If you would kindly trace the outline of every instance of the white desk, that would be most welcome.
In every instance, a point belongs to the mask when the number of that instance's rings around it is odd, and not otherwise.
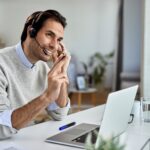
[[[58,129],[60,126],[71,122],[76,120],[77,124],[85,122],[87,123],[91,123],[100,124],[101,119],[103,114],[104,106],[105,105],[102,105],[86,110],[67,116],[65,120],[61,121],[51,121],[43,123],[33,126],[25,128],[20,130],[18,134],[14,135],[11,139],[3,140],[5,141],[0,141],[0,150],[2,150],[11,146],[15,147],[19,150],[65,150],[63,149],[68,150],[78,149],[76,148],[48,143],[44,142],[44,140],[48,137],[60,132]],[[139,150],[141,147],[150,136],[150,124],[148,123],[140,123],[139,114],[139,108],[137,107],[132,111],[135,112],[135,118],[134,122],[130,125],[129,126],[126,132],[122,135],[121,136],[121,141],[126,143],[126,149],[124,150]],[[138,105],[137,103],[136,106]]]

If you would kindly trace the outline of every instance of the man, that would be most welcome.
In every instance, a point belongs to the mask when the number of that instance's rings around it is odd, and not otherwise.
[[[4,139],[10,137],[20,129],[31,123],[38,114],[45,109],[52,118],[56,120],[60,120],[67,115],[70,106],[70,102],[67,95],[67,87],[68,83],[67,70],[70,60],[70,57],[65,48],[62,42],[64,34],[64,29],[66,25],[66,19],[58,12],[54,10],[47,10],[45,11],[39,11],[34,13],[28,17],[23,30],[21,37],[21,42],[16,45],[16,46],[4,48],[3,50],[0,50],[0,139]],[[50,71],[46,62],[53,59],[53,65]]]

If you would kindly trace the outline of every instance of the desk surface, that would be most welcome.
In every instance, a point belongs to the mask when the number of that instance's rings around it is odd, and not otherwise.
[[[104,105],[102,105],[93,108],[76,113],[68,116],[62,121],[50,121],[36,125],[24,128],[19,131],[18,134],[14,135],[11,139],[3,140],[5,141],[0,141],[0,150],[3,150],[9,147],[14,147],[18,150],[48,150],[52,149],[63,150],[69,150],[78,149],[76,148],[48,143],[44,142],[46,138],[60,132],[58,129],[61,126],[67,123],[69,123],[75,120],[77,124],[85,122],[87,123],[91,123],[100,124],[103,114],[104,109]],[[139,150],[146,141],[150,136],[150,124],[148,123],[142,123],[140,122],[139,113],[139,104],[135,102],[135,106],[132,111],[135,113],[135,117],[134,122],[130,125],[125,133],[121,135],[121,142],[126,143],[126,149],[124,150]]]

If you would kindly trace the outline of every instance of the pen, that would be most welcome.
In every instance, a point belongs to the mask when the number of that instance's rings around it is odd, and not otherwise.
[[[72,126],[76,124],[75,122],[71,122],[71,123],[64,125],[60,127],[59,126],[59,130],[63,130]]]

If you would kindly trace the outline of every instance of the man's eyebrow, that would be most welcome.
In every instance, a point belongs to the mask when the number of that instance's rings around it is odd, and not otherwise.
[[[53,31],[49,30],[45,32],[52,34],[53,36],[57,36],[56,35]],[[62,40],[63,40],[63,37],[60,37],[57,39]]]
[[[46,33],[50,33],[51,34],[56,35],[53,31],[49,30],[47,31],[46,32]]]

